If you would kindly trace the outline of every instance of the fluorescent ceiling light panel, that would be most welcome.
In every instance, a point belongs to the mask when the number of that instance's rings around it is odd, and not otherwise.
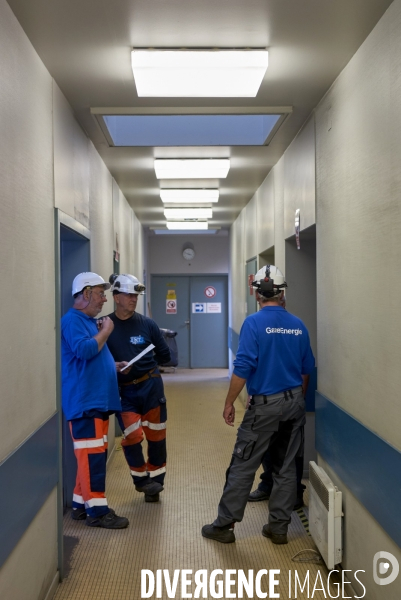
[[[218,202],[219,196],[219,189],[160,189],[160,198],[165,203],[205,203]]]
[[[167,229],[172,230],[208,230],[208,222],[206,221],[190,222],[192,221],[167,221],[166,223]]]
[[[154,166],[157,179],[206,179],[210,178],[215,179],[226,178],[230,167],[230,159],[154,159]]]
[[[268,50],[133,50],[131,54],[132,66],[138,97],[256,97],[268,66]]]
[[[211,208],[168,208],[164,210],[164,216],[168,219],[203,219],[212,218],[212,212],[213,212]]]

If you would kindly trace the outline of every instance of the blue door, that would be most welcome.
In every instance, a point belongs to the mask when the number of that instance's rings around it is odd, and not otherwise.
[[[190,278],[191,320],[190,329],[191,368],[228,368],[228,303],[227,276],[199,276]]]
[[[228,309],[227,276],[165,276],[153,275],[151,289],[151,307],[152,317],[160,327],[177,331],[178,366],[182,368],[227,368],[228,364]]]
[[[90,241],[76,232],[61,224],[60,227],[60,272],[61,294],[61,313],[62,317],[73,305],[73,299],[71,293],[73,279],[79,272],[85,272],[90,270]],[[75,485],[77,465],[68,424],[63,413],[62,439],[63,453],[63,506],[70,506],[72,505],[73,490]]]

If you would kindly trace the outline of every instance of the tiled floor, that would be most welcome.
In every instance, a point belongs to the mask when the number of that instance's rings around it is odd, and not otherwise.
[[[289,571],[297,571],[302,582],[309,569],[310,593],[298,591],[298,598],[314,598],[320,600],[328,595],[321,591],[312,592],[319,569],[325,583],[328,573],[324,566],[311,563],[292,562],[291,558],[300,550],[314,547],[312,539],[308,536],[299,516],[294,512],[289,532],[289,545],[276,546],[261,535],[261,528],[267,521],[268,502],[248,504],[243,522],[235,526],[236,543],[225,545],[204,539],[200,534],[201,526],[214,520],[237,430],[226,426],[221,415],[228,384],[227,370],[216,369],[211,370],[182,370],[164,375],[168,408],[168,468],[165,489],[158,504],[146,504],[142,495],[135,491],[121,449],[117,449],[108,472],[107,493],[110,506],[131,520],[127,530],[110,531],[86,527],[84,522],[75,522],[66,514],[65,521],[67,575],[57,591],[56,600],[136,600],[141,598],[141,569],[147,569],[155,573],[157,569],[168,569],[172,578],[175,569],[208,570],[208,575],[215,569],[242,569],[247,575],[249,570],[280,569],[278,590],[282,599],[290,597],[288,587]],[[238,400],[236,420],[240,424],[244,410]],[[262,589],[268,592],[268,576],[262,578]],[[176,595],[170,597],[182,598],[179,584]],[[161,598],[168,598],[164,586]],[[322,587],[318,580],[317,589]]]

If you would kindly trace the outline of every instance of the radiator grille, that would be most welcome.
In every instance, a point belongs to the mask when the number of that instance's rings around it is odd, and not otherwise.
[[[312,486],[323,503],[326,509],[329,511],[329,492],[326,486],[321,479],[316,471],[312,467],[310,470],[310,482]]]

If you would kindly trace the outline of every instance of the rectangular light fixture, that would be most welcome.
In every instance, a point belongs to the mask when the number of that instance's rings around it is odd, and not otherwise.
[[[212,212],[213,212],[211,208],[168,208],[164,210],[164,216],[168,219],[203,219],[212,218]]]
[[[139,97],[256,97],[268,66],[268,51],[264,49],[225,50],[221,49],[203,50],[182,50],[134,49],[131,54],[132,68],[137,91]]]
[[[167,221],[166,223],[167,229],[172,230],[208,230],[208,221],[180,221],[182,222],[176,221]]]
[[[207,203],[218,202],[219,196],[219,189],[160,189],[160,198],[165,203]]]
[[[230,159],[154,159],[154,166],[157,179],[215,179],[226,178],[230,167]]]

